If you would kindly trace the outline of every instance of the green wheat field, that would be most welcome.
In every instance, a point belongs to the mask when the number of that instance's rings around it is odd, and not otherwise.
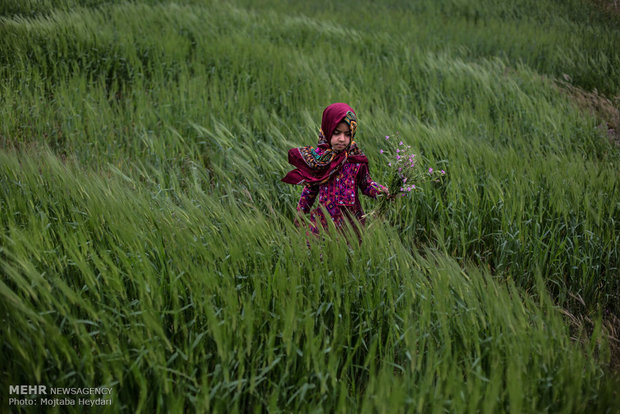
[[[353,2],[273,0],[2,0],[0,6],[0,412],[84,412],[85,406],[41,406],[40,395],[13,395],[14,385],[112,388],[109,405],[90,408],[87,412],[340,413],[612,413],[620,411],[620,116],[620,12],[616,2],[581,0],[362,0]],[[284,184],[288,148],[315,144],[323,108],[333,102],[347,102],[360,118],[356,140],[370,160],[370,173],[378,183],[389,180],[386,134],[407,143],[430,164],[447,172],[443,185],[426,185],[388,204],[385,214],[370,214],[360,244],[332,230],[311,239],[293,223],[301,188]],[[365,211],[377,213],[379,202],[364,198]]]

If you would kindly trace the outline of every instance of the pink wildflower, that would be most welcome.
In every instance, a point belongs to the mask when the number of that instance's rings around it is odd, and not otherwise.
[[[431,174],[432,174],[433,170],[433,168],[429,168],[428,173]]]
[[[388,140],[389,140],[389,136],[385,136],[385,139]]]
[[[384,150],[382,149],[380,149],[380,153],[383,154],[384,152]]]

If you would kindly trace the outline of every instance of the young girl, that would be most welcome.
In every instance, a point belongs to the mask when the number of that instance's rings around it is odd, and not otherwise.
[[[324,109],[317,148],[310,146],[290,149],[288,154],[289,163],[297,168],[289,173],[281,180],[287,183],[305,185],[297,207],[298,213],[310,213],[312,233],[318,233],[317,217],[323,226],[327,226],[324,210],[328,212],[337,228],[341,228],[345,219],[352,224],[355,230],[357,223],[364,224],[364,213],[358,197],[358,187],[365,196],[375,198],[380,194],[389,194],[388,189],[372,180],[369,174],[367,158],[359,148],[353,139],[357,128],[357,117],[352,108],[343,103],[335,103]],[[318,194],[320,207],[310,211]]]

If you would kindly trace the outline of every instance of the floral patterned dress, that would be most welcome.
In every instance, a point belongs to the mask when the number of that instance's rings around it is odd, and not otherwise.
[[[350,163],[346,162],[342,167],[329,181],[321,185],[306,185],[303,190],[297,208],[299,212],[310,213],[311,229],[313,233],[318,233],[317,218],[325,229],[327,221],[322,208],[311,209],[318,195],[320,205],[328,212],[337,228],[343,226],[345,217],[350,223],[355,224],[354,219],[364,225],[364,213],[358,195],[358,187],[364,195],[374,198],[386,188],[373,181],[369,174],[367,163]]]

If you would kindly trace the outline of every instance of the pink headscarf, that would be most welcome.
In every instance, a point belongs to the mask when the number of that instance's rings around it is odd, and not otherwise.
[[[357,116],[351,107],[344,103],[334,103],[324,109],[317,148],[310,146],[290,149],[288,153],[288,162],[297,168],[289,172],[281,181],[291,184],[321,184],[328,181],[331,176],[340,169],[345,162],[362,163],[368,163],[367,158],[361,151],[353,140],[357,127]],[[348,148],[338,154],[331,149],[330,140],[337,125],[342,121],[346,122],[351,130],[351,142]]]

